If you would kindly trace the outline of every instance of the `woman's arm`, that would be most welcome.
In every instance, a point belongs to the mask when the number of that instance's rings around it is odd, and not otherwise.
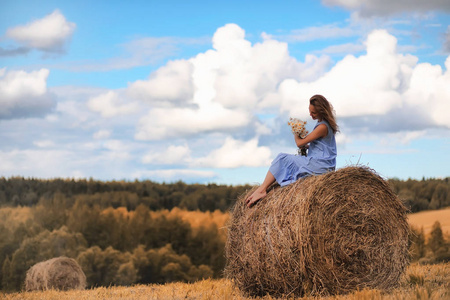
[[[324,124],[320,124],[308,135],[305,138],[301,139],[298,135],[294,135],[297,147],[302,147],[319,138],[324,137],[328,134],[328,129],[326,125]]]

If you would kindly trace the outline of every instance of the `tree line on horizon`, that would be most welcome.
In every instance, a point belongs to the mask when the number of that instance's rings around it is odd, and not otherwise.
[[[34,206],[43,198],[50,198],[56,193],[60,193],[71,199],[77,195],[94,195],[91,200],[102,207],[116,207],[123,206],[130,210],[134,209],[140,204],[148,206],[150,210],[169,209],[176,207],[188,210],[212,211],[217,210],[226,212],[243,192],[251,188],[251,185],[187,184],[181,181],[170,183],[159,183],[148,180],[140,181],[101,181],[90,179],[41,179],[17,177],[6,178],[0,176],[0,206]],[[404,203],[411,212],[444,208],[450,206],[450,177],[440,179],[433,178],[418,180],[411,179],[403,180],[393,178],[387,180],[394,191]]]
[[[27,271],[34,264],[54,257],[63,256],[74,258],[78,261],[86,275],[89,287],[157,283],[180,281],[190,282],[205,278],[220,278],[225,264],[224,249],[226,238],[225,225],[229,210],[239,196],[252,187],[248,185],[241,186],[186,184],[180,181],[168,184],[149,181],[118,181],[106,182],[91,180],[73,180],[55,179],[50,180],[15,178],[0,178],[0,289],[6,291],[20,291]],[[393,189],[413,211],[449,207],[449,183],[447,179],[410,180],[404,181],[396,179],[388,180]],[[449,239],[443,235],[439,228],[433,230],[428,240],[418,228],[410,238],[413,260],[428,263],[449,260]]]
[[[89,195],[89,201],[102,207],[125,207],[130,210],[134,210],[140,203],[146,206],[151,210],[170,209],[177,207],[189,210],[212,211],[219,210],[223,212],[227,211],[240,195],[252,186],[246,185],[235,186],[212,184],[187,184],[181,181],[170,183],[159,183],[148,180],[142,181],[99,181],[91,179],[82,179],[78,180],[72,179],[41,179],[17,177],[8,178],[0,177],[0,206],[33,206],[38,204],[41,200],[50,198],[57,193],[66,196],[68,201],[72,201],[76,195]]]

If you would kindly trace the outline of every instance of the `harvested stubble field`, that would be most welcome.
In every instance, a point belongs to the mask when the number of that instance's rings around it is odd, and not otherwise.
[[[128,287],[119,287],[99,288],[81,291],[76,290],[70,291],[58,291],[52,290],[41,292],[27,292],[8,294],[0,294],[0,298],[5,299],[18,299],[31,300],[37,299],[48,300],[75,299],[79,300],[88,299],[212,299],[216,300],[223,299],[275,299],[269,296],[254,298],[246,298],[229,280],[223,279],[221,280],[205,280],[189,284],[183,283],[173,283],[162,285],[139,285]],[[292,298],[290,299],[319,300],[365,300],[392,299],[399,300],[422,299],[450,299],[450,263],[445,264],[431,265],[419,265],[415,264],[408,267],[406,272],[402,279],[399,287],[387,293],[376,290],[365,290],[359,291],[346,295],[326,297],[314,297]]]

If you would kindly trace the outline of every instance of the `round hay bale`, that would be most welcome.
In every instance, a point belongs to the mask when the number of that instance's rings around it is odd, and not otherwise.
[[[242,196],[231,210],[226,247],[226,260],[225,275],[234,281],[237,286],[249,296],[260,296],[268,294],[275,296],[332,295],[346,293],[357,289],[372,288],[387,290],[397,285],[400,277],[408,264],[408,236],[407,209],[393,192],[387,182],[370,169],[363,167],[347,167],[336,171],[317,176],[311,176],[282,188],[272,188],[264,198],[251,208],[247,208],[244,201],[251,191]]]
[[[25,287],[26,291],[43,290],[53,289],[60,290],[67,290],[74,289],[83,290],[86,286],[86,277],[83,271],[77,262],[73,259],[65,257],[58,257],[43,262],[37,263],[27,271],[25,282]]]

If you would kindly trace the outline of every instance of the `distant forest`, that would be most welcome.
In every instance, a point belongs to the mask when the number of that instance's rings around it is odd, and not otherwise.
[[[129,210],[133,210],[140,204],[147,206],[150,210],[171,209],[175,207],[188,210],[212,211],[217,210],[226,212],[235,201],[240,194],[252,187],[248,185],[233,186],[212,184],[203,185],[199,184],[187,184],[180,181],[173,183],[158,183],[150,181],[111,181],[107,182],[92,180],[73,180],[56,179],[48,180],[15,177],[11,178],[0,178],[0,206],[33,206],[38,204],[41,200],[50,199],[57,193],[66,197],[69,205],[79,196],[86,195],[82,202],[92,205],[98,205],[103,208],[110,207],[125,207]],[[443,179],[402,180],[396,179],[387,179],[394,191],[404,202],[411,212],[438,209],[450,206],[450,177]]]
[[[186,184],[180,181],[168,184],[149,181],[135,181],[131,182],[121,181],[115,181],[105,182],[93,180],[70,180],[58,179],[46,180],[15,177],[13,178],[0,178],[0,206],[33,206],[52,198],[56,194],[63,196],[68,201],[67,205],[70,206],[82,196],[82,202],[89,205],[97,205],[102,208],[111,207],[125,207],[129,210],[134,210],[140,204],[147,206],[150,210],[171,209],[176,207],[188,210],[212,211],[219,210],[223,212],[227,211],[241,193],[251,187],[247,185],[241,186],[233,186],[210,184],[205,185],[197,184]]]
[[[209,277],[220,278],[225,264],[224,250],[228,212],[239,196],[252,187],[248,185],[232,186],[211,184],[157,183],[150,181],[117,181],[105,182],[93,180],[70,180],[58,179],[46,180],[15,177],[0,179],[0,289],[6,291],[17,291],[22,289],[26,271],[34,264],[54,257],[65,256],[76,259],[86,274],[89,287],[157,283],[176,281],[189,282]],[[407,180],[389,179],[391,186],[412,212],[450,206],[449,178],[441,179]],[[417,241],[411,241],[416,245],[413,252],[416,260],[424,259],[431,250],[441,261],[449,258],[449,245],[437,228],[436,246],[430,247],[422,233],[417,231]]]

